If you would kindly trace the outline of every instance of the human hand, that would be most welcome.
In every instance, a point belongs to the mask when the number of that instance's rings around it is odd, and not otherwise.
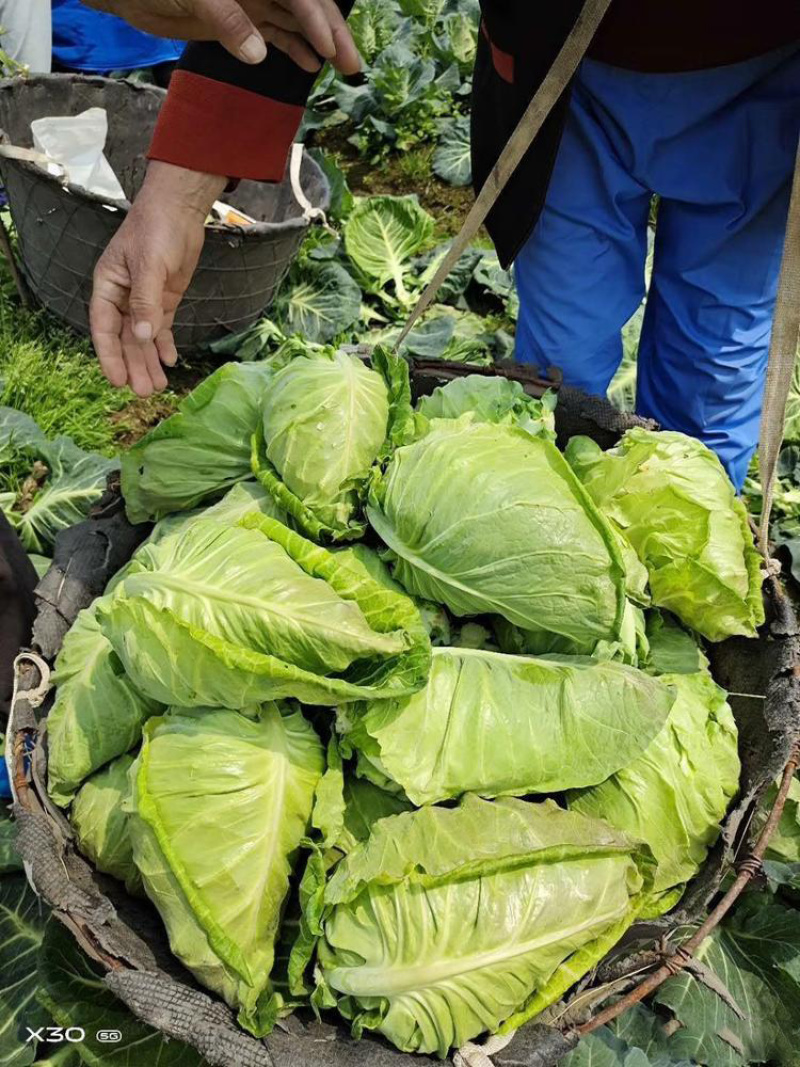
[[[359,56],[343,15],[334,0],[82,0],[90,7],[117,15],[135,27],[158,36],[187,40],[216,40],[243,62],[253,64],[262,63],[270,43],[288,55],[303,69],[313,73],[321,68],[319,56],[329,61],[344,74],[355,74],[360,68]]]
[[[104,374],[113,386],[129,385],[138,396],[145,397],[168,386],[164,368],[173,366],[178,358],[172,333],[173,318],[195,271],[204,242],[206,217],[227,183],[226,177],[204,174],[152,160],[141,189],[126,218],[95,267],[90,312],[91,336]]]

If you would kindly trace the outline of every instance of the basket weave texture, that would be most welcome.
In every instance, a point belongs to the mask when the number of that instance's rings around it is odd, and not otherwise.
[[[196,273],[175,318],[174,333],[178,349],[187,351],[248,327],[271,303],[297,252],[309,226],[286,178],[279,185],[243,181],[232,196],[235,206],[259,221],[257,226],[241,229],[212,225],[207,227],[205,246]],[[17,233],[21,269],[30,290],[42,306],[80,332],[89,332],[88,307],[95,264],[129,210],[74,186],[65,186],[34,164],[0,157],[0,173]],[[44,75],[25,79],[17,78],[0,81],[0,126],[7,142],[19,147],[31,147],[30,121],[46,116],[75,115],[93,106],[108,111],[109,135],[105,152],[130,201],[135,195],[144,177],[148,146],[164,94],[159,88],[103,78],[66,75]],[[304,155],[300,182],[312,207],[326,209],[330,200],[327,182],[316,162]]]

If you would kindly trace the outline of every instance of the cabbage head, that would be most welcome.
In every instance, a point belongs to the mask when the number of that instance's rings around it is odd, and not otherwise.
[[[372,767],[379,770],[378,785],[387,777],[399,785],[414,804],[421,805],[455,798],[468,791],[489,797],[506,794],[550,793],[601,782],[639,757],[664,726],[675,694],[658,679],[617,663],[565,657],[528,658],[470,649],[435,648],[427,687],[408,698],[349,706],[341,720],[350,722],[344,741],[364,754],[359,767],[368,778]]]
[[[513,1029],[558,999],[614,945],[634,919],[646,888],[650,861],[645,849],[603,823],[559,808],[550,801],[538,805],[510,798],[492,802],[468,795],[455,810],[432,806],[377,821],[368,840],[356,846],[336,867],[324,891],[324,907],[314,922],[319,935],[316,1004],[338,1007],[359,1037],[365,1030],[377,1030],[402,1051],[445,1055],[487,1030]]]
[[[369,522],[392,552],[394,576],[412,595],[443,604],[458,616],[497,614],[524,630],[568,638],[577,653],[591,654],[599,642],[620,640],[626,606],[626,575],[617,539],[553,443],[514,427],[476,423],[468,415],[456,420],[433,420],[426,435],[395,452],[384,473],[373,478],[368,509]]]
[[[653,604],[672,611],[683,623],[714,642],[733,635],[753,637],[764,620],[761,558],[754,545],[745,507],[737,495],[717,456],[701,442],[680,433],[634,428],[626,432],[619,445],[605,453],[589,438],[574,438],[568,445],[566,457],[601,511],[628,540],[647,569]]]
[[[129,771],[134,761],[133,754],[121,756],[93,775],[82,785],[73,802],[70,814],[70,820],[80,850],[99,870],[124,882],[129,892],[141,896],[144,892],[140,874],[134,862],[129,830],[129,813],[122,808],[130,795]]]
[[[720,825],[739,787],[740,767],[736,725],[724,692],[705,671],[690,674],[665,675],[662,679],[676,690],[677,697],[666,724],[642,755],[600,785],[571,795],[569,809],[606,820],[614,827],[648,843],[658,864],[653,886],[654,899],[647,913],[657,915],[675,904],[685,883],[696,873],[719,835]]]
[[[494,375],[473,374],[454,379],[443,386],[437,387],[430,395],[421,397],[415,409],[427,419],[456,419],[469,412],[473,414],[475,422],[501,423],[518,426],[535,435],[543,435],[555,441],[554,411],[556,404],[556,394],[548,391],[541,399],[529,396],[519,382]]]
[[[253,459],[254,472],[281,508],[290,514],[303,532],[315,539],[342,540],[362,536],[365,527],[360,507],[368,474],[402,421],[412,418],[407,366],[402,359],[377,348],[371,369],[357,356],[325,347],[300,354],[278,370],[265,393],[262,404],[263,434],[257,439]]]
[[[251,480],[237,483],[218,501],[209,507],[194,509],[190,511],[172,513],[157,522],[145,544],[152,545],[181,530],[190,523],[199,518],[211,519],[232,524],[251,514],[264,514],[288,524],[288,516],[275,503],[273,499],[259,483]]]
[[[97,615],[109,601],[104,596],[80,613],[66,636],[56,661],[53,682],[56,687],[55,701],[47,720],[48,753],[48,788],[51,799],[57,804],[67,807],[81,783],[97,770],[135,746],[140,739],[144,722],[151,716],[163,710],[163,705],[140,690],[126,674],[122,663],[101,629]]]
[[[270,983],[276,940],[296,852],[307,831],[316,787],[324,766],[324,750],[314,731],[297,710],[270,704],[247,710],[253,717],[221,709],[175,709],[148,722],[141,752],[131,773],[132,788],[130,833],[136,861],[147,893],[167,927],[171,949],[201,984],[222,996],[237,1011],[240,1024],[258,1037],[268,1033],[283,1010],[283,1002]]]
[[[111,599],[98,611],[104,631],[133,681],[154,699],[184,707],[215,706],[235,708],[290,696],[310,704],[328,704],[411,693],[425,684],[431,647],[415,607],[405,596],[384,589],[364,572],[351,569],[338,555],[313,544],[266,515],[249,515],[233,526],[210,519],[198,519],[178,534],[139,552],[136,567],[120,581]]]
[[[274,369],[267,363],[229,363],[221,367],[202,382],[181,402],[177,413],[163,421],[121,457],[121,485],[129,520],[134,523],[159,519],[172,512],[188,510],[221,496],[230,486],[251,476],[251,440],[260,423],[262,399]]]

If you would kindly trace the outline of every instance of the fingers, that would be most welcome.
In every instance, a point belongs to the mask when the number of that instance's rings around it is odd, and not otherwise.
[[[116,387],[124,386],[128,379],[120,340],[124,318],[119,308],[127,298],[127,293],[123,286],[113,280],[106,265],[105,255],[99,262],[95,271],[93,289],[89,311],[92,340],[103,372],[108,381]]]
[[[193,15],[204,23],[219,42],[235,57],[248,64],[257,64],[263,61],[266,56],[266,45],[256,27],[236,0],[192,0]]]
[[[361,60],[354,41],[345,19],[337,4],[332,0],[319,0],[321,6],[326,13],[334,43],[334,54],[330,59],[333,66],[341,73],[345,75],[352,75],[358,73],[361,68]]]
[[[300,68],[310,73],[315,73],[320,70],[321,64],[316,52],[312,49],[304,38],[298,34],[287,31],[272,24],[268,24],[260,27],[265,40],[273,44],[292,59]]]

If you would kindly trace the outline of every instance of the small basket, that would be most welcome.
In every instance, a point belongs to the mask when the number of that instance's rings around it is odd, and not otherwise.
[[[178,350],[190,350],[246,328],[269,307],[309,227],[311,215],[327,210],[330,195],[327,181],[317,164],[304,154],[299,179],[305,204],[298,202],[288,175],[278,184],[242,181],[235,192],[235,207],[258,221],[256,225],[240,228],[208,224],[204,249],[195,275],[175,316],[174,334]],[[29,290],[43,307],[80,332],[89,333],[88,309],[94,265],[126,215],[129,205],[111,201],[60,181],[34,162],[0,156],[0,173],[17,233],[20,269]],[[105,153],[129,199],[134,197],[144,177],[147,151],[165,91],[124,81],[75,75],[45,75],[0,80],[0,126],[7,144],[27,148],[32,144],[30,122],[44,116],[75,115],[93,106],[107,109],[110,130]]]

